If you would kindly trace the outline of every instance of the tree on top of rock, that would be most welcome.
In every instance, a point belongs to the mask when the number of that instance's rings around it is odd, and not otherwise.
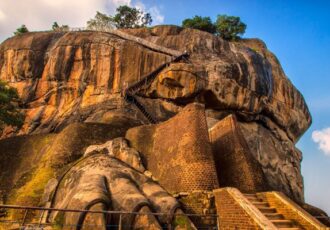
[[[108,15],[98,12],[96,13],[95,17],[87,22],[87,28],[94,30],[104,30],[116,28],[139,28],[144,27],[152,23],[152,18],[149,13],[145,13],[140,10],[136,8],[127,6],[128,5],[119,6],[116,10],[116,14],[114,16]]]
[[[117,12],[113,18],[114,23],[117,28],[137,28],[144,27],[151,24],[152,22],[152,18],[150,14],[149,13],[145,13],[142,11],[136,8],[127,6],[128,5],[122,5],[124,6],[120,6],[116,9],[116,13]]]
[[[197,16],[197,14],[194,18],[190,18],[186,19],[182,22],[182,27],[185,28],[191,28],[200,30],[208,32],[213,34],[216,32],[216,28],[214,24],[212,22],[210,17],[205,17]]]
[[[9,86],[4,82],[0,80],[0,131],[2,131],[4,127],[4,126],[8,125],[16,127],[20,127],[22,126],[24,121],[24,117],[17,108],[18,106],[19,98],[16,89]]]
[[[240,36],[244,34],[246,29],[246,23],[245,25],[242,21],[241,23],[240,17],[231,16],[223,15],[218,15],[216,22],[215,21],[216,30],[220,37],[226,40],[237,40]]]
[[[93,30],[103,30],[110,29],[114,28],[114,23],[112,17],[102,13],[101,14],[98,10],[94,18],[87,21],[87,28]]]
[[[194,18],[190,18],[186,19],[182,22],[182,27],[187,28],[191,28],[200,30],[215,34],[226,40],[236,40],[241,37],[240,36],[244,34],[246,29],[246,24],[242,23],[239,17],[223,15],[218,15],[217,19],[215,23],[213,23],[210,17],[206,17],[196,16]]]
[[[26,26],[27,25],[22,24],[24,25],[22,25],[18,28],[16,30],[14,33],[14,35],[18,35],[29,32],[29,31]]]
[[[52,30],[57,32],[60,31],[69,31],[69,26],[67,25],[63,25],[59,26],[57,22],[54,22],[52,26]]]

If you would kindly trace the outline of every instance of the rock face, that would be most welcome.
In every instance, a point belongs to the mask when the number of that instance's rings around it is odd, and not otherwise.
[[[169,55],[154,51],[133,42],[103,32],[72,32],[68,33],[30,33],[6,40],[0,47],[0,79],[7,81],[17,88],[22,98],[27,116],[25,125],[20,134],[47,132],[55,130],[74,120],[83,121],[98,121],[115,116],[118,106],[121,100],[120,93],[125,88],[170,59]],[[197,93],[203,91],[199,96],[207,106],[216,111],[236,111],[246,120],[255,120],[271,127],[272,123],[285,132],[289,139],[295,143],[311,123],[311,118],[303,98],[284,74],[275,56],[270,53],[262,42],[257,40],[245,40],[235,43],[229,43],[202,31],[163,26],[144,31],[136,30],[125,31],[138,36],[142,33],[144,38],[162,46],[190,53],[190,64],[176,64],[163,71],[149,88],[146,96],[180,101],[183,98],[194,100]]]
[[[134,111],[125,111],[129,108],[119,108],[124,102],[120,95],[124,87],[135,82],[144,75],[150,72],[163,63],[170,60],[169,56],[146,49],[137,44],[105,33],[83,32],[79,33],[34,33],[12,38],[4,42],[0,48],[0,79],[10,82],[12,86],[17,88],[24,104],[26,115],[26,122],[19,134],[38,133],[50,132],[59,129],[72,121],[87,121],[91,122],[95,119],[99,122],[110,120],[118,115],[118,111],[126,115],[119,115],[120,120],[128,116],[135,117]],[[143,120],[142,116],[136,120]]]
[[[17,88],[22,100],[22,110],[26,116],[24,125],[19,131],[7,126],[0,142],[0,163],[6,169],[0,171],[0,188],[6,196],[2,202],[33,205],[43,205],[50,201],[54,207],[80,208],[87,207],[97,210],[109,209],[109,201],[118,210],[132,211],[141,202],[146,204],[141,210],[158,207],[158,211],[171,210],[177,205],[169,193],[191,192],[194,186],[204,184],[201,189],[208,190],[218,186],[228,186],[220,180],[225,175],[225,181],[241,186],[240,179],[231,176],[231,172],[236,172],[240,164],[232,160],[229,168],[217,166],[217,161],[241,155],[245,171],[253,172],[253,167],[258,168],[259,185],[251,186],[252,190],[277,190],[283,192],[296,201],[303,202],[303,183],[300,167],[302,156],[295,144],[311,123],[311,117],[303,97],[284,74],[279,62],[262,41],[255,39],[245,39],[235,42],[228,42],[206,32],[172,26],[159,26],[149,29],[130,29],[121,31],[146,40],[142,43],[125,39],[112,33],[87,31],[60,33],[50,32],[28,33],[8,39],[0,45],[0,79]],[[243,151],[225,147],[221,129],[212,135],[212,129],[229,115],[236,117],[235,130],[239,130],[238,139],[236,131],[226,137]],[[190,54],[186,56],[174,57],[147,44],[147,42]],[[201,181],[199,175],[200,171],[189,168],[194,162],[210,165],[205,171],[209,180]],[[170,179],[181,180],[174,175],[186,175],[185,180],[190,177],[191,187],[177,186]],[[117,199],[110,199],[106,193],[108,184],[117,187]],[[187,112],[197,103],[206,108],[199,111],[199,119]],[[165,196],[153,197],[152,192],[145,197],[144,185],[154,188]],[[86,217],[86,222],[107,223],[100,214],[95,220],[92,216]],[[120,197],[120,193],[126,191],[134,197],[138,197],[138,201],[132,201],[127,197]],[[139,227],[150,217],[146,216],[132,221]],[[49,201],[54,186],[61,195]],[[150,220],[156,227],[165,224],[165,220]],[[79,216],[71,216],[66,223],[77,223]],[[165,207],[156,204],[161,197],[166,197]],[[101,203],[90,203],[96,197],[104,197]],[[211,144],[222,143],[218,149],[212,152]],[[14,164],[12,168],[5,167],[5,161]],[[28,151],[27,143],[33,143],[34,148]],[[124,181],[128,179],[127,186],[116,186]],[[33,167],[29,167],[29,162],[37,158]],[[186,161],[186,174],[182,162],[179,158]],[[116,202],[129,205],[120,208]],[[150,120],[158,124],[149,126]],[[63,185],[58,177],[66,181]],[[158,200],[153,203],[147,203],[153,199]],[[212,136],[218,140],[212,143]],[[93,182],[84,178],[94,178]],[[209,143],[208,128],[211,139]]]

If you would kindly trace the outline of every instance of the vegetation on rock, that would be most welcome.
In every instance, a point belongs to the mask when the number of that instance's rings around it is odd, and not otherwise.
[[[19,28],[18,27],[14,33],[14,35],[18,35],[29,32],[28,27],[27,29],[26,25],[22,24],[24,25],[21,25]]]
[[[89,20],[87,23],[87,27],[88,29],[97,30],[105,30],[103,29],[113,28],[113,22],[112,17],[102,13],[101,14],[98,10],[94,18]]]
[[[197,16],[197,14],[194,18],[190,18],[183,20],[182,25],[182,27],[187,28],[191,28],[200,30],[215,34],[226,40],[237,40],[240,36],[244,34],[246,29],[246,24],[242,22],[241,23],[240,17],[231,16],[223,15],[218,15],[216,22],[214,24],[211,20],[210,17],[205,17]]]
[[[20,127],[22,126],[24,121],[24,117],[22,113],[18,110],[18,105],[19,98],[16,89],[9,86],[4,82],[0,80],[0,131],[5,127],[3,126],[8,125],[16,127]]]
[[[219,36],[226,40],[236,40],[240,37],[238,36],[244,34],[246,29],[246,25],[242,21],[241,23],[240,17],[231,16],[223,15],[218,15],[217,19],[215,23],[217,34],[218,32]]]
[[[152,19],[151,15],[140,10],[136,8],[127,6],[128,5],[119,6],[116,10],[116,14],[114,16],[108,15],[102,13],[97,11],[95,17],[87,22],[87,28],[90,29],[100,30],[116,28],[139,28],[144,27],[152,23]]]
[[[133,8],[126,5],[122,5],[124,6],[120,6],[116,9],[117,13],[113,18],[116,28],[137,28],[144,27],[151,24],[152,22],[152,18],[150,14],[149,13],[145,13],[142,11],[138,9],[133,7]]]
[[[52,26],[52,30],[55,31],[68,31],[69,30],[69,26],[67,25],[63,25],[59,26],[57,22],[54,22]]]
[[[205,17],[197,16],[197,14],[194,18],[190,18],[186,19],[182,22],[182,27],[185,28],[190,28],[197,29],[208,32],[213,34],[216,33],[216,28],[214,24],[212,22],[210,17]]]

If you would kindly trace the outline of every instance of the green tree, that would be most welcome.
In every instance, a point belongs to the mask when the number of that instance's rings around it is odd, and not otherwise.
[[[213,34],[216,32],[216,28],[214,24],[212,22],[210,18],[211,17],[205,17],[197,16],[197,14],[194,18],[190,18],[186,19],[182,22],[182,27],[187,28],[191,28],[200,30],[208,32]]]
[[[152,18],[149,13],[145,13],[140,10],[136,8],[127,6],[128,5],[119,6],[116,10],[116,14],[113,16],[104,14],[97,11],[95,17],[87,22],[87,28],[93,30],[103,30],[117,28],[137,28],[144,27],[152,23]]]
[[[58,23],[56,22],[54,22],[52,26],[52,30],[55,31],[57,31],[59,27]]]
[[[124,6],[120,6],[116,9],[116,13],[117,12],[113,18],[114,25],[118,28],[137,28],[144,27],[151,24],[152,22],[152,18],[150,14],[149,13],[145,13],[136,8],[127,6],[128,5],[122,5]]]
[[[57,22],[54,22],[52,26],[52,30],[55,31],[69,31],[69,26],[67,25],[63,25],[59,26]]]
[[[22,113],[18,110],[18,107],[19,97],[17,92],[16,89],[9,86],[4,82],[0,80],[0,132],[4,127],[4,126],[8,125],[16,127],[20,127],[22,126],[24,121],[24,117]]]
[[[226,40],[236,40],[241,37],[239,36],[244,34],[246,29],[246,25],[242,21],[241,23],[240,17],[231,16],[223,15],[218,15],[217,19],[215,24],[217,32],[219,36]]]
[[[102,30],[114,28],[114,23],[112,17],[105,14],[101,13],[97,11],[97,12],[94,18],[87,21],[87,28],[93,30]]]
[[[25,25],[23,25],[25,24],[21,25],[21,27],[17,28],[15,32],[14,31],[14,35],[18,35],[29,32],[29,31]]]

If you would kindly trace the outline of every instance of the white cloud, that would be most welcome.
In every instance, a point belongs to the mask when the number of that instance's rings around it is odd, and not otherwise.
[[[318,143],[319,149],[323,151],[325,154],[326,155],[330,156],[330,127],[322,130],[319,130],[313,131],[312,136],[312,138],[314,142]]]
[[[145,11],[151,13],[155,23],[162,23],[164,19],[156,5],[149,8],[146,8],[142,1],[123,0],[0,0],[0,42],[6,38],[12,36],[14,31],[21,25],[24,24],[32,31],[49,30],[54,22],[56,21],[60,24],[66,24],[72,27],[84,27],[89,19],[94,17],[96,11],[98,11],[109,14],[113,14],[118,6],[124,4],[141,8]]]
[[[150,8],[149,11],[153,19],[153,23],[156,24],[160,24],[164,22],[164,17],[161,13],[158,7],[156,6],[154,6]]]
[[[6,16],[5,15],[1,10],[0,8],[0,21],[5,19]]]
[[[136,1],[134,5],[137,8],[145,12],[147,12],[151,14],[153,21],[153,23],[151,24],[155,25],[160,24],[164,22],[164,17],[161,13],[158,7],[157,6],[153,6],[149,8],[145,8],[147,7],[140,1]]]

